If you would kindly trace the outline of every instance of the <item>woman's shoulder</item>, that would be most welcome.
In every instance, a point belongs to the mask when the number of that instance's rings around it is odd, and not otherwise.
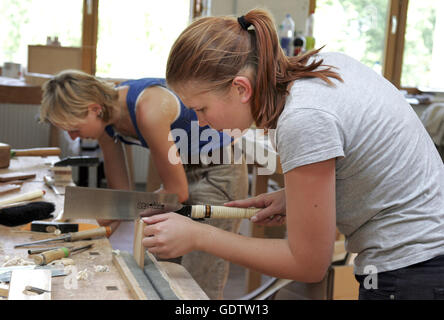
[[[178,111],[178,100],[168,89],[162,86],[150,86],[144,90],[138,99],[136,106],[136,115],[142,119],[146,119],[146,121],[153,122],[159,121],[171,123],[176,119]]]

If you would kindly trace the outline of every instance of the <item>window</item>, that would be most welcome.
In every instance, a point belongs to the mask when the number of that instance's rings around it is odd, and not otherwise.
[[[62,46],[70,46],[81,47],[82,21],[83,0],[69,1],[39,0],[38,1],[26,0],[2,0],[0,3],[0,62],[14,62],[27,66],[27,55],[28,45],[45,45],[47,36],[53,37],[58,36]]]
[[[429,91],[444,91],[444,83],[442,76],[444,69],[444,41],[442,35],[444,31],[444,1],[440,0],[338,0],[316,0],[316,7],[314,31],[316,42],[316,48],[326,44],[325,51],[338,51],[346,53],[381,73],[397,87],[406,89],[412,92],[418,92],[414,88],[425,89]]]
[[[401,87],[416,87],[427,90],[444,90],[444,82],[443,78],[444,70],[444,1],[436,0],[424,0],[420,1],[410,0],[408,6],[407,21],[405,37],[404,51],[401,78]]]
[[[380,73],[383,62],[385,29],[387,12],[389,0],[345,0],[341,1],[333,0],[317,0],[316,5],[314,29],[314,36],[316,40],[316,48],[325,45],[324,51],[334,51],[343,52],[355,58]]]
[[[99,6],[96,75],[103,77],[118,78],[164,77],[169,50],[180,33],[189,24],[190,6],[190,0],[173,0],[165,1],[143,0],[127,0],[123,1],[100,1]]]

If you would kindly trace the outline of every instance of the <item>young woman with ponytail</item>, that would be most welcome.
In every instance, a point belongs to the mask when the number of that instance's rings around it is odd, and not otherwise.
[[[346,250],[358,254],[354,262],[356,278],[360,283],[360,299],[431,299],[443,297],[444,287],[444,167],[436,148],[415,113],[397,89],[375,72],[345,54],[314,51],[295,57],[286,57],[280,47],[272,16],[264,10],[255,9],[240,18],[226,17],[207,17],[195,21],[182,32],[170,52],[166,75],[168,85],[188,107],[196,111],[201,125],[208,125],[216,129],[247,129],[253,124],[275,136],[275,143],[285,176],[285,189],[276,192],[226,204],[231,206],[264,208],[251,220],[263,225],[287,224],[287,239],[263,239],[246,237],[201,224],[171,212],[146,218],[144,245],[160,257],[171,258],[195,250],[204,251],[268,275],[305,282],[317,282],[322,280],[331,262],[336,228],[346,236]]]

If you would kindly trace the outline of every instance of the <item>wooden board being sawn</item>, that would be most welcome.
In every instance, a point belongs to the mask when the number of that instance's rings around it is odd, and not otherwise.
[[[75,241],[75,247],[90,243],[94,244],[93,248],[87,251],[72,255],[77,271],[87,270],[88,278],[84,280],[77,280],[77,288],[66,289],[70,286],[70,282],[66,280],[68,276],[52,278],[52,287],[51,298],[55,300],[59,299],[68,300],[101,300],[105,299],[116,300],[126,300],[133,299],[132,294],[112,262],[113,252],[108,239],[104,238],[90,241]],[[54,202],[56,206],[55,215],[63,209],[64,197],[61,195],[55,195],[51,189],[44,185],[43,177],[49,174],[49,163],[57,161],[58,157],[20,157],[12,159],[9,169],[0,169],[0,173],[6,173],[16,171],[36,172],[36,177],[30,181],[24,182],[20,191],[14,195],[37,189],[45,190],[47,194],[40,200]],[[0,268],[8,255],[10,258],[18,256],[28,260],[27,248],[14,248],[15,244],[44,239],[52,236],[48,234],[24,231],[17,227],[11,228],[0,225]],[[177,266],[171,267],[167,264],[159,263],[172,280],[175,286],[179,286],[183,283],[188,283],[194,279],[184,278],[184,273],[177,270]],[[192,295],[194,299],[198,296],[205,300],[206,294],[197,287]],[[109,272],[95,272],[95,266],[100,265],[109,267]],[[90,220],[80,220],[75,222],[97,223]],[[180,298],[187,299],[186,294]],[[46,244],[50,247],[55,244]],[[71,245],[73,243],[61,243]],[[69,283],[66,286],[65,280]]]

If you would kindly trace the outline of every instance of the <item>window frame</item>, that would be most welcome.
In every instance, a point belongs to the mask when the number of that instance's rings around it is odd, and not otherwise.
[[[409,93],[420,93],[419,88],[405,87],[401,87],[401,77],[403,61],[405,36],[407,20],[408,6],[409,0],[389,0],[389,7],[388,11],[385,37],[384,56],[384,61],[382,67],[382,72],[383,76],[399,89],[405,90]],[[96,69],[96,55],[98,27],[98,12],[99,0],[83,0],[82,46],[82,65],[85,72],[95,75]],[[200,16],[205,8],[200,7],[200,10],[196,10],[196,6],[199,1],[193,0],[192,2],[193,18]],[[309,0],[309,12],[315,11],[316,5],[316,0]],[[396,27],[392,34],[392,27],[396,20]],[[206,0],[200,3],[206,5]]]
[[[99,0],[83,0],[83,9],[82,32],[82,67],[83,71],[90,74],[95,75],[96,71],[96,53],[97,49],[98,21],[98,10]]]
[[[386,27],[384,50],[384,59],[382,67],[382,75],[399,89],[404,90],[411,94],[417,94],[421,92],[417,87],[401,87],[401,77],[403,62],[405,37],[407,21],[408,7],[409,0],[389,0],[389,4]],[[309,0],[309,8],[314,10],[316,7],[316,0]],[[392,31],[393,23],[396,23],[395,29]]]

